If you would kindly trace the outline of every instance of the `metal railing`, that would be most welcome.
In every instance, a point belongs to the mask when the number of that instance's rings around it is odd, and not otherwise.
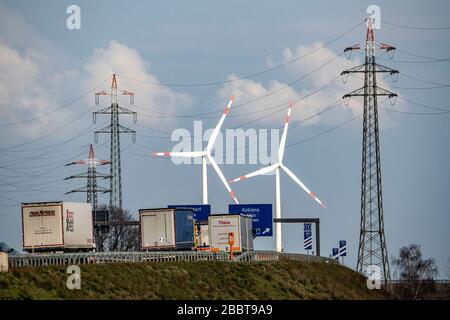
[[[127,262],[164,262],[217,261],[231,261],[228,253],[224,252],[194,251],[150,251],[146,252],[98,252],[76,253],[27,254],[13,255],[8,257],[9,268],[60,265],[72,265],[114,263]],[[279,253],[275,251],[249,251],[236,256],[233,261],[238,263],[243,262],[276,261],[283,259],[287,259],[308,262],[327,262],[332,259],[321,257],[309,256],[301,254]]]
[[[28,254],[9,256],[9,266],[12,268],[18,267],[60,265],[71,265],[112,263],[127,262],[167,262],[190,261],[229,261],[229,256],[224,252],[204,252],[182,251],[178,252],[162,251],[151,251],[147,252],[100,252],[78,253],[64,253],[42,254]]]
[[[78,253],[63,253],[41,254],[28,254],[9,256],[9,266],[12,268],[18,267],[60,265],[71,265],[112,263],[125,262],[169,262],[192,261],[230,261],[229,254],[225,252],[189,251],[150,251],[146,252],[100,252]],[[255,259],[268,260],[277,260],[276,254],[265,252],[260,252]],[[254,253],[250,258],[244,261],[255,261]]]

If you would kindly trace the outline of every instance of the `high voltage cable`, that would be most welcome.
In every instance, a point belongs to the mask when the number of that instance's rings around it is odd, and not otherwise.
[[[406,74],[402,72],[400,75],[401,76],[414,80],[425,83],[438,86],[450,86],[450,84],[445,84],[431,81],[422,79]]]
[[[343,37],[357,28],[365,22],[363,20],[356,25],[319,47],[303,55],[286,62],[264,70],[250,74],[245,75],[238,78],[240,79],[231,79],[227,80],[215,81],[200,83],[169,83],[155,82],[137,79],[120,74],[117,74],[122,77],[129,80],[145,83],[158,86],[177,87],[188,87],[211,86],[220,85],[225,84],[244,79],[249,79],[281,68],[287,65],[291,64],[324,48]]]
[[[361,113],[356,116],[336,126],[322,132],[318,134],[308,138],[286,145],[286,149],[287,147],[291,147],[299,144],[304,143],[317,138],[323,135],[333,131],[353,121],[358,118],[363,114]]]
[[[408,51],[396,48],[396,52],[397,51],[404,54],[419,58],[430,60],[446,60],[450,59],[450,58],[441,58],[429,57],[416,54],[409,52]]]
[[[73,100],[65,104],[60,107],[49,112],[45,114],[40,115],[30,119],[11,123],[1,124],[0,123],[0,127],[7,127],[26,123],[41,119],[57,112],[66,108],[91,93],[106,82],[109,78],[107,78],[90,90],[84,93]]]
[[[41,173],[34,176],[34,178],[39,177],[51,171],[52,170],[56,169],[56,168],[64,166],[64,164],[62,164],[57,166],[56,166],[44,171]],[[25,181],[27,181],[27,179],[26,179],[19,181],[11,182],[11,184],[15,184],[13,185],[19,184]],[[64,144],[69,142],[75,139],[77,137],[70,139],[69,140],[64,142]]]
[[[378,60],[386,61],[390,61],[395,63],[399,63],[416,64],[431,63],[442,62],[446,62],[450,61],[450,58],[440,59],[431,60],[419,61],[398,60],[394,59],[384,59],[382,58]]]
[[[30,144],[47,137],[67,127],[72,124],[76,121],[80,119],[87,114],[91,112],[91,110],[88,110],[69,122],[64,124],[63,126],[58,127],[58,128],[43,135],[34,139],[27,141],[27,142],[16,145],[5,147],[0,149],[0,151],[6,150],[23,146]]]
[[[416,102],[409,99],[405,98],[401,96],[398,96],[398,98],[410,103],[424,108],[440,111],[445,113],[450,110],[446,109],[438,107],[431,106]]]
[[[90,126],[83,130],[79,133],[73,137],[70,138],[58,144],[55,148],[51,149],[48,151],[43,152],[38,155],[33,157],[32,160],[34,160],[41,157],[58,149],[62,146],[82,136],[95,126],[96,125],[92,124]],[[24,161],[20,161],[14,162],[15,166],[17,164],[23,163],[28,161],[26,160],[22,160]],[[5,165],[7,166],[11,165],[9,164]]]
[[[340,77],[336,77],[320,87],[305,95],[298,99],[291,100],[286,102],[279,107],[275,108],[276,110],[268,115],[266,115],[255,120],[247,121],[249,122],[242,123],[237,126],[231,127],[233,128],[242,127],[255,122],[266,118],[279,112],[285,108],[283,107],[292,102],[292,105],[295,105],[304,100],[310,97],[318,92],[322,90],[330,87],[336,83]]]
[[[266,94],[258,97],[233,106],[234,110],[256,102],[264,99],[290,87],[305,79],[324,67],[338,58],[344,54],[343,52],[335,56],[326,62],[320,65],[308,73],[299,78],[296,79],[275,90],[273,90]],[[195,118],[204,116],[223,112],[223,108],[219,108],[221,109],[217,109],[207,112],[187,115],[183,115],[171,113],[163,113],[161,114],[171,115],[175,117]],[[150,110],[156,113],[161,112],[156,110]],[[340,77],[336,77],[336,79]],[[146,109],[149,110],[151,109]]]
[[[433,112],[411,112],[395,110],[387,108],[380,108],[383,109],[385,111],[396,113],[412,115],[437,115],[446,114],[450,113],[450,109],[449,111]]]
[[[424,27],[412,26],[400,24],[393,23],[383,20],[382,19],[382,23],[396,27],[408,29],[419,30],[450,30],[450,27]]]
[[[62,175],[60,178],[48,181],[35,183],[26,185],[18,185],[16,184],[21,183],[28,180],[29,179],[13,182],[5,182],[2,184],[0,184],[0,186],[5,187],[12,187],[16,189],[17,190],[0,190],[0,192],[4,193],[7,192],[26,192],[29,190],[35,190],[33,189],[29,189],[34,186],[39,186],[51,183],[55,184],[56,183],[62,183],[69,184],[65,181],[64,180]],[[65,161],[60,164],[42,172],[41,173],[32,175],[33,179],[41,176],[45,174],[50,171],[52,171],[59,168],[63,168],[67,162],[68,162],[79,157],[79,154]],[[24,188],[27,190],[18,190],[21,189]]]
[[[431,90],[438,89],[449,88],[450,86],[450,85],[440,85],[442,86],[426,87],[411,87],[395,86],[391,86],[391,87],[396,89],[413,90]]]

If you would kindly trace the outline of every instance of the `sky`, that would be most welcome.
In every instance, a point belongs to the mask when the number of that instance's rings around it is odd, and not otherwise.
[[[282,217],[320,218],[322,255],[328,255],[342,238],[349,244],[345,265],[355,268],[359,239],[362,120],[362,103],[355,99],[346,107],[341,102],[344,94],[362,86],[362,79],[352,75],[344,84],[339,77],[342,71],[362,63],[364,52],[355,52],[348,60],[343,54],[343,48],[365,41],[367,6],[374,4],[381,8],[381,29],[375,31],[376,40],[398,48],[393,59],[378,51],[379,63],[401,71],[397,82],[381,76],[377,84],[400,95],[395,105],[380,99],[380,136],[385,228],[389,258],[397,257],[400,247],[414,243],[421,244],[424,256],[436,259],[440,278],[446,278],[450,253],[449,163],[450,99],[450,23],[447,16],[450,6],[447,1],[310,1],[225,1],[163,1],[53,1],[0,1],[0,240],[17,249],[21,249],[20,203],[36,201],[85,201],[85,194],[64,194],[83,185],[83,181],[68,181],[63,178],[85,170],[81,167],[64,167],[66,163],[87,157],[89,144],[94,142],[94,131],[108,124],[108,117],[99,115],[94,125],[91,113],[109,105],[108,97],[101,97],[100,106],[94,104],[94,92],[109,89],[112,73],[118,74],[118,87],[135,93],[135,104],[130,106],[126,97],[121,97],[120,105],[139,113],[136,125],[128,115],[122,116],[120,123],[138,132],[135,144],[128,135],[121,135],[123,206],[137,216],[138,209],[201,202],[201,167],[197,164],[176,165],[172,160],[151,157],[153,151],[170,151],[179,141],[171,141],[171,134],[182,128],[194,132],[194,121],[201,121],[203,132],[215,126],[231,94],[236,98],[222,129],[276,129],[282,127],[289,100],[299,100],[293,109],[292,126],[289,131],[284,162],[328,207],[324,210],[285,175],[281,177]],[[231,185],[241,203],[274,203],[274,176],[262,176]],[[226,213],[231,199],[210,165],[208,175],[210,204],[214,213]],[[304,252],[302,225],[283,226],[283,246],[286,252]],[[228,180],[262,167],[264,163],[249,164],[224,163],[220,165]],[[81,8],[81,29],[72,31],[66,27],[67,9],[73,3]],[[94,147],[98,159],[109,159],[109,136],[101,135]],[[274,238],[257,238],[254,243],[257,249],[274,250]],[[107,203],[109,198],[101,196],[101,203]],[[98,171],[109,172],[105,166]]]

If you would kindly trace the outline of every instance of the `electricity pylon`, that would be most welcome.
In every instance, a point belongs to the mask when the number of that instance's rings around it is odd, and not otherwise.
[[[119,106],[118,101],[118,92],[116,75],[113,73],[112,83],[110,92],[103,91],[95,93],[95,103],[99,105],[99,95],[107,95],[111,96],[111,106],[105,108],[93,113],[93,122],[96,123],[96,114],[108,114],[112,117],[109,125],[95,132],[95,142],[98,142],[98,133],[110,133],[110,177],[111,175],[110,186],[111,191],[110,198],[110,209],[115,208],[122,209],[122,196],[121,173],[120,142],[120,133],[131,133],[133,142],[136,140],[136,132],[119,124],[119,114],[132,114],[134,123],[137,121],[137,113]],[[121,90],[121,94],[130,96],[130,105],[134,104],[134,93],[125,90]]]
[[[357,269],[360,273],[366,274],[373,271],[374,267],[379,269],[381,278],[386,282],[391,279],[385,235],[383,208],[381,174],[378,108],[377,98],[381,96],[387,97],[395,102],[396,94],[380,87],[377,84],[377,72],[391,75],[395,81],[399,71],[375,63],[375,49],[386,50],[388,54],[395,52],[395,47],[381,43],[375,41],[372,19],[368,18],[365,46],[365,63],[361,65],[342,72],[341,75],[346,76],[353,73],[359,73],[364,74],[364,86],[343,96],[344,101],[348,103],[350,97],[364,97],[363,124],[362,165],[361,188],[361,211],[360,232]],[[359,44],[345,49],[346,53],[361,49]]]
[[[92,144],[91,143],[89,153],[89,157],[84,160],[79,160],[66,164],[66,166],[80,164],[88,165],[88,170],[87,172],[75,175],[65,178],[65,180],[77,178],[83,178],[87,179],[87,183],[86,187],[75,189],[68,192],[66,194],[77,192],[85,192],[87,195],[87,203],[91,203],[93,212],[96,212],[98,208],[98,193],[109,193],[111,190],[97,185],[97,178],[107,179],[111,177],[105,174],[99,173],[96,170],[97,165],[103,166],[111,163],[107,160],[99,160],[95,158]]]

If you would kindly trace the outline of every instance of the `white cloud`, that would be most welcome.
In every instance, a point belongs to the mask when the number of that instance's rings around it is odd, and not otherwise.
[[[258,124],[276,126],[281,125],[284,114],[282,111],[274,115],[269,115],[274,109],[263,112],[256,112],[285,103],[287,108],[288,101],[301,100],[294,107],[292,117],[296,120],[308,119],[320,111],[338,101],[342,101],[342,96],[346,93],[350,92],[363,86],[362,75],[348,77],[347,82],[343,83],[339,77],[342,71],[361,64],[361,59],[356,55],[351,59],[346,59],[344,55],[339,55],[327,48],[320,48],[324,45],[319,41],[307,46],[301,45],[294,49],[287,48],[283,50],[280,61],[274,63],[271,55],[268,59],[268,67],[273,67],[274,64],[285,63],[293,60],[297,57],[306,56],[291,63],[283,68],[285,76],[296,79],[306,77],[293,86],[289,86],[287,82],[271,81],[266,85],[256,81],[247,79],[240,79],[234,74],[230,75],[228,80],[234,80],[226,84],[218,91],[219,98],[223,98],[232,95],[236,95],[236,104],[240,104],[255,100],[256,101],[233,111],[237,113],[255,111],[254,115],[246,116],[245,121],[258,120]],[[322,121],[333,124],[348,119],[348,111],[355,115],[362,113],[362,100],[352,99],[345,112],[343,105],[336,108],[343,112],[335,110],[310,119],[304,125],[310,125]],[[325,86],[337,77],[337,82],[332,86],[322,89],[309,97],[304,98],[319,88]],[[379,79],[379,85],[389,90],[389,84]]]
[[[32,49],[23,54],[1,42],[0,43],[0,111],[2,115],[2,123],[19,121],[30,118],[34,115],[45,113],[56,107],[55,103],[45,85],[46,82],[44,78],[46,58]],[[28,125],[23,127],[29,133],[33,133],[36,128],[28,123]]]
[[[135,93],[135,105],[132,109],[138,112],[141,116],[139,121],[149,122],[159,121],[159,115],[142,108],[149,108],[167,113],[176,112],[176,109],[189,106],[193,103],[189,95],[177,92],[159,84],[158,79],[152,74],[149,71],[150,64],[142,58],[138,51],[123,44],[116,41],[111,41],[108,47],[96,49],[83,68],[86,75],[84,82],[85,88],[91,89],[113,74],[118,74],[117,80],[119,89],[131,91]],[[110,81],[97,90],[106,89],[110,86]],[[106,96],[100,103],[104,105],[109,103]],[[122,99],[124,106],[129,105],[129,100]],[[133,81],[126,78],[129,77],[141,81]],[[143,115],[149,115],[154,117],[144,117]],[[89,102],[94,101],[91,96]],[[154,83],[154,85],[148,83]]]

